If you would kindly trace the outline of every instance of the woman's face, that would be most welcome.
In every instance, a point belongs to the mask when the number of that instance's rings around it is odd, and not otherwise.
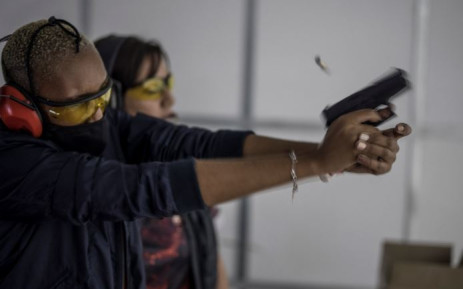
[[[141,99],[138,97],[131,97],[131,89],[127,90],[125,97],[125,109],[129,114],[134,115],[139,112],[151,116],[166,119],[176,116],[175,115],[172,109],[175,101],[174,97],[171,92],[167,88],[162,90],[160,97],[152,99]],[[150,56],[146,56],[142,62],[137,74],[136,83],[141,83],[148,79],[153,64]],[[170,73],[166,62],[164,58],[162,58],[157,72],[155,77],[161,79],[165,79]]]

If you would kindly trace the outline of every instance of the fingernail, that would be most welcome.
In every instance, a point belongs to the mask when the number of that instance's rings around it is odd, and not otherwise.
[[[400,132],[404,131],[405,127],[402,125],[398,125],[397,130],[398,128],[399,133]]]
[[[365,155],[361,154],[359,155],[358,156],[358,161],[360,162],[364,162],[368,160],[368,159]]]
[[[358,150],[364,150],[366,148],[366,144],[363,142],[358,142],[357,147]]]
[[[369,139],[369,135],[365,133],[361,133],[359,137],[360,140],[367,141]]]
[[[390,117],[391,113],[389,110],[383,110],[379,112],[381,113],[380,114],[383,119],[387,119],[386,118]]]

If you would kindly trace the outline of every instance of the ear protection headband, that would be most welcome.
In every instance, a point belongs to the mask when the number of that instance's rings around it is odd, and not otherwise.
[[[79,46],[81,39],[79,32],[73,25],[66,21],[61,19],[57,19],[54,17],[50,17],[48,22],[37,28],[32,35],[27,48],[25,59],[25,65],[30,87],[30,93],[20,86],[11,81],[11,77],[9,76],[2,56],[2,67],[4,76],[7,83],[0,88],[0,118],[7,128],[14,131],[23,130],[28,132],[36,138],[40,137],[43,131],[43,121],[40,110],[34,100],[35,93],[32,68],[30,65],[30,58],[35,39],[40,31],[46,27],[58,25],[65,33],[75,37],[76,47],[76,54],[79,50]],[[0,42],[7,41],[12,36],[9,35],[0,39]],[[62,25],[67,24],[74,31],[70,31]]]
[[[113,35],[108,36],[95,41],[95,46],[99,52],[104,64],[107,71],[108,75],[112,75],[117,56],[124,42],[129,38]],[[113,93],[110,104],[111,108],[116,109],[123,109],[124,103],[121,84],[116,80],[113,79]]]

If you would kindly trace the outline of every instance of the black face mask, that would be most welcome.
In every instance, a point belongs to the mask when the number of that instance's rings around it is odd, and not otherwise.
[[[74,126],[60,126],[49,123],[45,124],[43,137],[51,140],[62,148],[67,151],[74,151],[93,154],[91,155],[99,156],[104,150],[109,139],[109,123],[104,116],[101,120],[91,123],[87,123]]]

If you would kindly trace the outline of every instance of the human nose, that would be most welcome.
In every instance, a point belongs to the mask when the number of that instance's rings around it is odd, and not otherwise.
[[[102,119],[103,115],[103,112],[101,108],[99,107],[94,114],[90,117],[88,122],[91,123],[95,122]]]

